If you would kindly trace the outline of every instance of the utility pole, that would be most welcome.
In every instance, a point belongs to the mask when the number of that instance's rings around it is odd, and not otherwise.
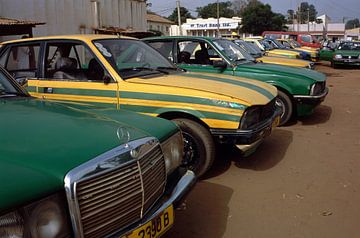
[[[307,18],[308,28],[308,34],[309,32],[309,26],[310,12],[310,8],[307,9],[308,15],[308,20]]]
[[[219,16],[220,18],[219,13],[219,0],[217,0],[217,37],[220,37],[220,31]]]
[[[180,36],[182,36],[182,32],[181,21],[180,6],[180,0],[177,0],[176,3],[177,7],[178,19],[178,23]]]

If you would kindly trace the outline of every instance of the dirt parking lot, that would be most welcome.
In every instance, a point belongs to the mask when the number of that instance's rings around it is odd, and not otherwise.
[[[222,237],[233,238],[260,238],[264,237],[319,238],[360,237],[360,81],[360,69],[332,69],[325,63],[319,65],[316,69],[328,75],[328,85],[330,92],[327,98],[316,110],[312,116],[300,119],[285,127],[278,128],[264,142],[253,156],[243,159],[236,150],[223,150],[218,154],[216,164],[205,179],[199,182],[188,198],[184,210],[177,212],[174,226],[165,236],[169,238],[218,238]]]

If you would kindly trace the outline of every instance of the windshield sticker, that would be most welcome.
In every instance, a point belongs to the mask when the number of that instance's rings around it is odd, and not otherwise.
[[[101,43],[94,43],[95,45],[102,54],[107,57],[112,57],[112,54],[109,52],[108,51]]]

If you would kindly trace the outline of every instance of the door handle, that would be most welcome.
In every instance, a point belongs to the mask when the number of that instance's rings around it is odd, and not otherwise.
[[[49,88],[45,88],[45,93],[53,93],[53,88],[47,87]]]

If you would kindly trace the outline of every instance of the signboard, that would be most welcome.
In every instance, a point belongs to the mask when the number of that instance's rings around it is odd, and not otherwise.
[[[186,23],[182,25],[183,29],[190,30],[214,30],[218,28],[218,25],[216,21],[211,21],[213,22],[190,23]],[[239,25],[239,23],[237,22],[233,22],[233,21],[231,22],[220,22],[219,25],[219,29],[236,29]]]

